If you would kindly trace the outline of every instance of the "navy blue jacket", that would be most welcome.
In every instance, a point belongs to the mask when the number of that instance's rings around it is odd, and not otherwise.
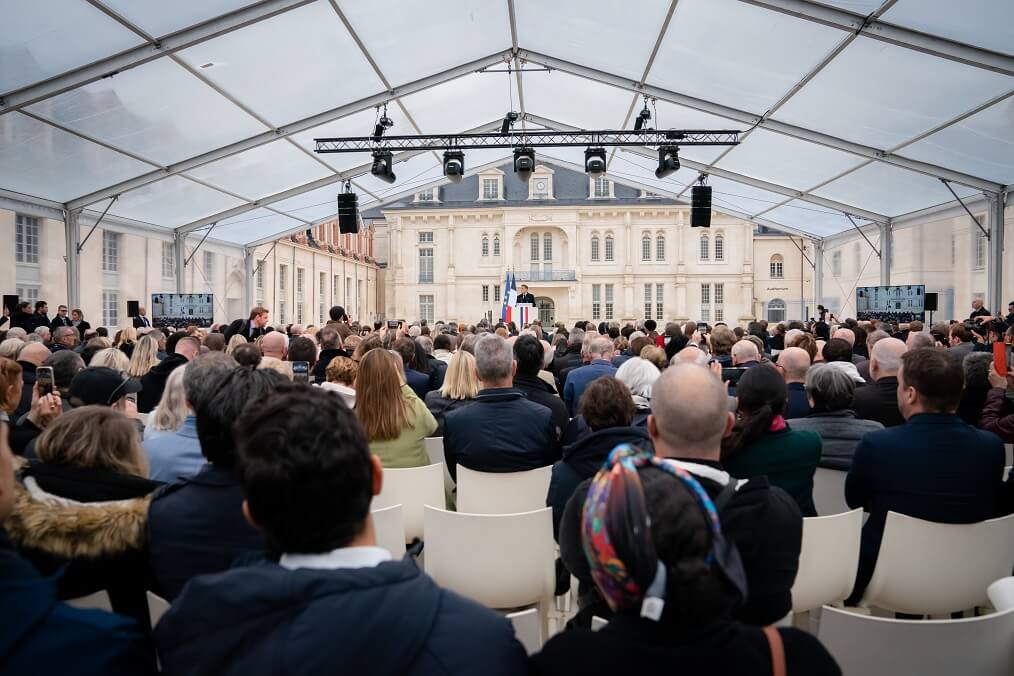
[[[605,376],[614,376],[618,369],[611,362],[601,359],[596,359],[587,365],[576,369],[567,376],[563,392],[563,398],[571,414],[576,414],[583,392],[591,382]]]
[[[445,459],[450,476],[456,479],[456,467],[458,463],[472,470],[484,472],[513,472],[530,470],[551,464],[560,458],[559,440],[561,433],[554,422],[549,408],[528,400],[522,391],[512,388],[493,388],[481,390],[474,404],[447,413],[444,420],[444,441]]]
[[[164,488],[155,495],[149,508],[148,525],[149,556],[157,593],[170,601],[178,595],[186,582],[196,575],[220,572],[247,558],[264,555],[265,545],[261,534],[248,524],[242,513],[243,498],[237,478],[232,470],[207,464],[196,475],[182,479]]]
[[[368,568],[288,570],[274,563],[262,563],[193,579],[156,627],[155,636],[164,673],[220,676],[258,674],[356,674],[412,676],[481,674],[494,676],[526,673],[526,655],[507,620],[469,600],[439,587],[408,558]]]
[[[406,382],[420,400],[425,401],[426,394],[431,390],[431,381],[430,376],[405,366],[404,370]]]
[[[804,384],[800,383],[787,383],[787,402],[785,411],[783,417],[787,419],[799,418],[803,418],[807,416],[811,413],[811,408],[805,390]]]
[[[5,610],[0,614],[0,674],[72,674],[106,676],[154,674],[154,660],[147,648],[140,629],[134,621],[108,612],[73,608],[58,599],[55,578],[41,578],[31,564],[17,556],[5,532],[0,528],[0,607]]]
[[[968,426],[954,414],[919,414],[911,417],[907,424],[867,433],[856,448],[845,484],[845,498],[850,508],[862,507],[871,514],[863,527],[859,571],[851,602],[859,600],[873,573],[888,510],[930,521],[945,523],[972,523],[990,518],[998,513],[1003,486],[1002,478],[1005,456],[1003,444],[997,435]]]

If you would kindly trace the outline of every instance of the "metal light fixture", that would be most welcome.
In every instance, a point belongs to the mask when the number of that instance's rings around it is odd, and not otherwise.
[[[596,177],[606,172],[606,150],[602,147],[596,147],[585,149],[585,172]]]
[[[379,141],[387,129],[394,126],[393,120],[387,116],[387,105],[384,103],[383,110],[378,119],[372,136],[374,141]]]
[[[658,167],[655,172],[656,178],[661,179],[674,173],[679,170],[680,166],[678,155],[679,148],[675,145],[664,145],[659,147],[659,158]]]
[[[515,122],[519,119],[519,114],[514,111],[510,111],[505,115],[500,132],[502,135],[506,135]]]
[[[648,100],[646,96],[644,100],[644,105],[642,109],[635,120],[635,124],[634,127],[635,131],[639,131],[643,129],[652,116],[648,106]]]
[[[373,159],[373,163],[371,167],[371,174],[388,183],[395,183],[396,176],[393,170],[393,156],[390,150],[375,150],[372,155]]]
[[[459,150],[446,150],[443,156],[443,173],[452,183],[460,183],[463,177],[465,169],[464,162],[464,153]]]
[[[528,147],[519,147],[514,150],[514,169],[519,179],[526,182],[530,179],[535,167],[535,154],[533,149]]]

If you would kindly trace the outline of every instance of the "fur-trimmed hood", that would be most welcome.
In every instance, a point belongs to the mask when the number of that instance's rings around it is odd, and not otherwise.
[[[12,541],[20,548],[37,550],[68,559],[89,557],[93,558],[120,554],[129,550],[142,548],[145,544],[147,515],[150,497],[100,502],[79,502],[48,493],[41,488],[33,476],[23,476],[19,471],[19,480],[16,484],[14,510],[4,525]],[[19,470],[25,465],[24,461],[20,459]]]

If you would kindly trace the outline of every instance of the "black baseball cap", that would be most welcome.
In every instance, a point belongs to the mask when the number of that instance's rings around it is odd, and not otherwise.
[[[69,393],[71,403],[74,407],[89,405],[111,406],[129,393],[136,393],[142,391],[142,386],[139,382],[120,372],[107,367],[90,367],[76,374],[71,383]]]

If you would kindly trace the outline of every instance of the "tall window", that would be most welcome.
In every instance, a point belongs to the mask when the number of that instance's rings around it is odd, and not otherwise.
[[[481,296],[482,302],[489,302],[489,285],[482,285],[481,290]]]
[[[261,262],[256,266],[255,281],[255,285],[256,305],[264,305],[264,269],[265,263]]]
[[[429,189],[419,192],[417,196],[418,201],[434,201],[434,189]]]
[[[17,214],[16,219],[15,246],[15,262],[20,263],[37,264],[39,260],[39,220],[34,217]]]
[[[120,245],[119,238],[119,234],[108,231],[103,231],[102,242],[102,251],[103,271],[110,272],[119,272],[119,251]]]
[[[322,272],[323,273],[319,273],[318,285],[319,323],[324,324],[327,319],[327,299],[326,295],[327,291],[327,274]]]
[[[210,292],[214,279],[214,254],[208,250],[203,253],[203,269],[206,283]]]
[[[600,260],[600,238],[596,235],[591,238],[591,244],[590,248],[591,252],[591,259],[594,263]]]
[[[660,283],[656,283],[656,314],[655,318],[658,322],[664,319],[664,284]]]
[[[702,284],[700,289],[701,305],[701,322],[711,322],[711,284]]]
[[[530,261],[539,261],[539,238],[538,234],[533,233],[530,238]]]
[[[433,283],[434,279],[433,254],[433,248],[419,248],[419,283]]]
[[[645,319],[650,319],[652,315],[652,303],[653,295],[652,297],[653,285],[649,283],[644,285],[644,315]]]
[[[720,283],[716,283],[714,286],[714,322],[724,321],[724,284]]]
[[[710,258],[710,246],[709,237],[706,235],[701,235],[699,243],[699,256],[701,261],[708,261]]]
[[[296,323],[303,324],[304,320],[305,283],[305,268],[296,268]]]
[[[119,324],[119,292],[116,290],[103,290],[102,295],[102,309],[103,307],[102,320],[104,325],[109,328],[116,328]]]
[[[482,199],[493,200],[499,199],[498,179],[492,178],[484,178],[482,182]]]
[[[592,319],[597,320],[601,319],[601,284],[592,284]]]
[[[493,256],[497,257],[501,256],[501,241],[499,235],[494,235],[493,240]]]
[[[481,239],[481,254],[484,258],[489,256],[489,240],[488,236],[483,235]]]
[[[666,244],[665,235],[659,234],[656,238],[656,260],[660,261],[664,261],[666,257],[665,254],[665,242]]]
[[[500,302],[501,298],[500,294],[500,290],[501,288],[499,284],[495,284],[497,285],[494,285],[494,302]]]
[[[34,308],[34,303],[40,299],[40,287],[35,285],[18,285],[15,290],[21,302],[30,302]]]
[[[974,263],[974,267],[977,271],[983,269],[985,265],[987,245],[987,241],[986,237],[982,232],[977,230],[975,234]]]
[[[434,295],[419,295],[419,319],[432,323],[434,320]]]
[[[770,277],[774,279],[781,279],[784,277],[783,258],[780,254],[775,254],[771,257],[769,267],[770,273]]]
[[[351,305],[355,299],[351,298],[354,290],[353,284],[352,277],[346,277],[346,285],[345,289],[346,293],[346,310],[348,314],[352,315]]]
[[[832,253],[832,275],[836,277],[840,276],[842,268],[841,263],[842,256],[840,250],[837,250]]]
[[[724,241],[724,237],[721,235],[716,235],[714,243],[714,259],[717,261],[725,261]]]
[[[340,276],[334,275],[332,281],[332,304],[339,304],[340,298]]]
[[[605,261],[610,262],[614,261],[614,239],[612,235],[606,235],[605,240]]]
[[[600,176],[593,180],[593,196],[597,198],[607,198],[610,196],[609,185],[609,180],[604,176]]]
[[[551,261],[553,258],[553,243],[552,236],[547,233],[543,235],[543,261]]]
[[[175,248],[172,242],[162,242],[161,247],[161,274],[164,279],[171,279],[175,278]]]
[[[278,266],[278,311],[279,315],[278,319],[280,323],[285,323],[288,318],[287,292],[288,286],[288,265],[282,264]]]
[[[605,319],[610,320],[614,319],[614,284],[605,284]]]
[[[651,238],[647,235],[642,236],[642,250],[641,255],[642,261],[651,261]]]

